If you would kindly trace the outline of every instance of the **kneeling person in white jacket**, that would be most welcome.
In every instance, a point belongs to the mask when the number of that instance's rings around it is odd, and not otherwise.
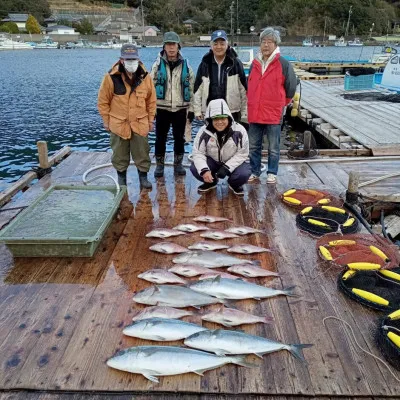
[[[204,183],[198,187],[199,192],[207,192],[217,186],[218,178],[222,179],[228,176],[228,183],[231,190],[238,195],[243,195],[243,189],[242,185],[247,182],[251,174],[251,169],[248,161],[249,151],[249,145],[247,132],[243,126],[235,122],[225,100],[221,99],[211,100],[208,106],[205,116],[205,125],[198,132],[195,139],[192,152],[193,162],[190,169],[193,174],[196,178]]]

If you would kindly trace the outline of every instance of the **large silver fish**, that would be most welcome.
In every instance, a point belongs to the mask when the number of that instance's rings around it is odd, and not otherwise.
[[[222,299],[230,299],[234,300],[249,299],[257,299],[273,297],[278,295],[297,296],[293,293],[294,287],[280,290],[265,287],[241,280],[235,280],[218,277],[201,280],[188,285],[189,288],[195,291]]]
[[[123,329],[123,333],[128,336],[149,340],[160,341],[174,341],[183,339],[193,334],[208,329],[198,325],[176,319],[151,318],[149,319],[145,319],[134,322]]]
[[[193,264],[198,265],[205,266],[209,268],[214,268],[237,265],[248,264],[259,264],[259,261],[254,261],[243,259],[229,255],[215,252],[211,251],[203,251],[199,250],[197,251],[192,251],[178,255],[173,260],[174,263],[183,264]]]
[[[265,252],[271,252],[271,250],[267,248],[255,246],[250,244],[241,244],[239,245],[235,245],[231,247],[227,250],[229,252],[243,254],[249,254]]]
[[[218,240],[222,240],[226,239],[235,238],[239,237],[239,236],[235,234],[217,230],[210,230],[200,234],[201,237],[209,239]]]
[[[173,273],[163,269],[152,269],[144,272],[138,275],[138,277],[147,281],[154,283],[161,284],[170,283],[185,284],[186,282],[185,280],[178,276]]]
[[[144,289],[137,293],[133,297],[133,301],[143,304],[175,307],[180,308],[189,307],[191,306],[197,308],[206,305],[220,303],[224,303],[224,300],[200,293],[183,286],[165,285],[159,285]]]
[[[189,224],[181,224],[177,226],[172,229],[177,230],[184,232],[193,232],[209,230],[210,228],[207,227],[203,225]]]
[[[161,318],[178,319],[183,317],[188,316],[194,315],[194,312],[183,310],[177,309],[172,307],[160,306],[151,306],[145,308],[134,315],[132,319],[134,321],[151,318]]]
[[[204,267],[200,265],[184,264],[178,264],[171,268],[169,268],[169,271],[176,274],[187,277],[192,277],[208,273],[213,271],[212,269]]]
[[[177,230],[170,229],[164,228],[158,228],[156,229],[155,229],[146,234],[146,237],[165,238],[167,238],[173,236],[185,235],[185,233],[181,231]]]
[[[107,361],[107,365],[112,368],[142,375],[149,380],[158,383],[157,376],[161,376],[178,375],[190,372],[203,376],[203,372],[231,363],[247,367],[254,366],[245,362],[245,356],[217,356],[213,354],[196,350],[179,347],[167,346],[139,346],[130,348],[120,351]]]
[[[311,347],[313,344],[285,344],[265,338],[237,331],[220,329],[222,330],[210,330],[196,333],[185,339],[184,344],[190,347],[207,351],[212,352],[218,355],[235,354],[254,354],[262,358],[263,355],[269,353],[285,349],[289,351],[295,357],[304,362],[306,361],[302,353],[303,348]]]
[[[207,313],[202,315],[201,319],[207,321],[217,323],[227,327],[231,327],[240,325],[244,324],[267,323],[271,323],[274,318],[267,316],[262,317],[238,310],[223,307],[217,311],[211,311]]]
[[[218,250],[227,249],[230,247],[227,245],[221,244],[217,242],[213,242],[201,241],[189,246],[188,247],[189,250],[207,250],[211,251]]]
[[[264,269],[254,265],[247,264],[243,264],[241,265],[236,265],[228,268],[228,271],[231,272],[244,276],[252,278],[261,277],[267,277],[272,276],[276,277],[280,276],[279,273],[278,273]]]
[[[197,222],[210,223],[227,221],[231,221],[228,219],[223,217],[219,217],[207,215],[203,215],[205,216],[199,216],[192,219]]]
[[[160,242],[149,247],[150,250],[161,253],[165,254],[169,254],[182,253],[188,252],[188,249],[175,243],[171,242]]]
[[[239,235],[245,235],[253,233],[265,233],[261,230],[245,226],[238,226],[236,227],[232,227],[225,230],[225,232],[227,232]]]

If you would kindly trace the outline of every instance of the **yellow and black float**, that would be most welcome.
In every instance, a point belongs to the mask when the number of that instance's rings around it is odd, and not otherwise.
[[[347,270],[342,271],[338,278],[338,288],[345,294],[352,299],[370,308],[381,311],[395,311],[400,309],[400,268],[396,268],[392,270],[383,270],[379,269],[379,265],[370,263],[357,263],[364,264],[365,269],[355,269],[354,266]]]
[[[310,206],[303,208],[296,217],[297,226],[302,230],[317,236],[325,235],[331,233],[338,233],[345,234],[357,232],[359,225],[358,220],[348,213],[342,208],[325,205],[314,207]]]
[[[301,209],[308,206],[329,205],[340,206],[343,204],[342,200],[327,192],[313,189],[297,189],[293,188],[288,190],[281,194],[281,200],[286,204],[291,207]]]
[[[375,340],[378,347],[381,351],[386,360],[395,368],[400,371],[400,309],[399,309],[380,319],[378,329],[375,336]]]

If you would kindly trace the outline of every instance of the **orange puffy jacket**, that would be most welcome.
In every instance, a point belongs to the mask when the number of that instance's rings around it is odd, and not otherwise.
[[[100,114],[103,119],[104,125],[108,126],[111,132],[125,139],[130,139],[132,131],[142,136],[147,136],[149,132],[149,125],[154,121],[156,110],[156,95],[153,81],[141,61],[135,74],[136,78],[132,88],[126,80],[126,76],[122,72],[122,65],[118,61],[104,77],[98,95],[98,109]]]

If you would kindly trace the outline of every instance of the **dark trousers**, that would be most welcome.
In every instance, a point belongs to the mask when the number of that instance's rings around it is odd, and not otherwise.
[[[245,184],[246,184],[251,174],[250,163],[244,162],[235,169],[228,178],[228,184],[234,188],[236,188]],[[211,157],[207,157],[207,163],[210,170],[214,178],[216,173],[223,164],[218,162]],[[198,172],[193,162],[190,169],[195,178],[202,182],[205,182],[201,176]]]
[[[166,149],[167,136],[171,125],[174,139],[174,154],[184,154],[184,148],[185,140],[184,136],[187,117],[187,108],[174,112],[168,111],[163,109],[157,108],[156,121],[156,130],[155,153],[156,156],[164,156]]]

